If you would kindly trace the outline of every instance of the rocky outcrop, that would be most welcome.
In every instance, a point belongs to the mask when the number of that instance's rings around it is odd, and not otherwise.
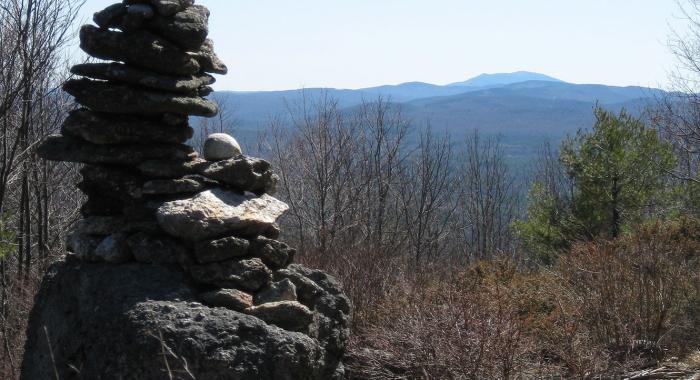
[[[45,159],[84,164],[78,186],[88,197],[81,209],[83,218],[68,235],[66,261],[53,266],[45,279],[30,320],[22,379],[146,379],[169,378],[228,379],[340,379],[343,374],[342,358],[348,335],[350,305],[337,283],[325,274],[292,264],[296,250],[279,240],[280,231],[277,220],[289,207],[273,196],[278,179],[268,161],[246,156],[232,136],[217,134],[206,140],[204,158],[184,143],[193,135],[187,119],[191,116],[215,116],[217,106],[206,98],[214,79],[209,73],[225,74],[228,69],[215,54],[212,41],[207,39],[209,10],[188,0],[126,0],[95,14],[95,26],[83,26],[80,35],[82,49],[94,57],[113,61],[76,65],[71,72],[84,78],[68,80],[63,87],[82,107],[69,114],[58,135],[50,136],[38,147],[38,154]]]

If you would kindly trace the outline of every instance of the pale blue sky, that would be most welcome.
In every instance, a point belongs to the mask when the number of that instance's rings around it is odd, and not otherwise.
[[[218,53],[229,67],[229,75],[219,78],[216,90],[273,90],[312,87],[356,88],[413,81],[421,81],[439,84],[461,81],[485,72],[536,71],[575,83],[598,83],[616,85],[666,86],[668,71],[673,68],[674,60],[666,44],[672,28],[683,29],[675,0],[198,0],[212,11],[210,30]],[[115,2],[108,0],[87,0],[84,11],[86,20],[95,11]]]

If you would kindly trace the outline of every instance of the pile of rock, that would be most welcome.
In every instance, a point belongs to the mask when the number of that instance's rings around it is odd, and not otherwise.
[[[84,78],[69,80],[63,88],[83,107],[72,112],[62,126],[61,134],[49,137],[37,150],[44,159],[82,163],[82,181],[78,186],[88,197],[81,210],[83,218],[68,238],[68,259],[62,265],[87,271],[104,271],[99,280],[64,268],[79,284],[81,295],[89,294],[105,278],[120,276],[119,271],[150,271],[142,266],[155,266],[182,273],[181,282],[163,281],[178,288],[167,295],[150,287],[149,278],[133,279],[143,287],[132,291],[150,300],[167,302],[191,324],[190,314],[202,308],[222,308],[235,314],[226,315],[240,322],[244,317],[263,324],[271,337],[270,324],[289,333],[270,340],[272,344],[288,345],[300,339],[298,332],[313,340],[316,350],[308,365],[292,351],[272,357],[256,358],[257,362],[240,363],[240,357],[221,355],[219,365],[240,370],[242,378],[253,375],[265,378],[259,367],[293,361],[311,378],[327,378],[342,373],[341,358],[347,336],[349,304],[336,283],[325,274],[290,264],[296,251],[278,239],[280,232],[276,221],[289,207],[273,196],[277,179],[268,162],[242,155],[241,148],[230,135],[211,135],[204,146],[204,159],[184,143],[194,134],[188,123],[189,116],[213,117],[218,111],[216,104],[202,97],[211,93],[212,73],[226,74],[226,66],[218,59],[207,36],[209,11],[191,0],[125,0],[94,15],[96,26],[86,25],[80,31],[81,48],[95,58],[113,61],[75,65],[71,72]],[[40,293],[32,324],[43,323],[57,306],[67,313],[76,312],[40,299],[57,290],[47,288]],[[28,357],[24,358],[27,371],[36,366],[31,356],[42,338],[29,328]],[[105,290],[105,303],[130,297],[116,291]],[[214,355],[206,340],[190,356]],[[169,342],[179,346],[184,339],[175,328]],[[48,284],[69,281],[55,273],[44,281]],[[190,358],[190,370],[209,360]],[[127,366],[126,377],[145,372]],[[116,364],[108,363],[93,369],[98,373]],[[134,314],[133,304],[120,312],[129,315]],[[155,312],[165,319],[167,312],[155,307]],[[157,329],[172,329],[171,320]],[[100,319],[95,314],[80,316],[85,319]],[[145,327],[128,317],[126,322]],[[236,344],[246,346],[244,336]],[[232,349],[217,344],[219,351]],[[263,352],[270,347],[257,347]],[[71,297],[54,294],[50,297]]]

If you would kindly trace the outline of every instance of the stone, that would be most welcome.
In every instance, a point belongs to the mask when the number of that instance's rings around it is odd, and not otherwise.
[[[236,289],[220,289],[214,291],[206,292],[199,295],[200,298],[204,304],[213,307],[223,307],[228,309],[242,312],[253,305],[253,296],[249,294]]]
[[[25,355],[21,365],[21,380],[50,379],[163,379],[167,373],[161,353],[164,345],[172,349],[176,357],[169,357],[168,361],[175,378],[190,378],[184,371],[183,359],[187,359],[187,368],[195,379],[264,380],[339,380],[343,378],[343,366],[340,357],[329,352],[316,339],[269,325],[257,318],[224,308],[211,308],[201,304],[198,293],[188,286],[184,274],[175,268],[137,263],[120,265],[75,263],[71,264],[62,262],[52,266],[42,283],[28,324]],[[52,346],[47,345],[47,333]]]
[[[120,216],[95,216],[82,219],[77,222],[73,230],[79,234],[102,235],[109,235],[119,230],[120,227],[125,223],[125,219]]]
[[[90,195],[80,208],[81,215],[85,217],[100,216],[119,216],[122,214],[123,206],[123,202],[119,199],[105,196],[101,194],[99,195]]]
[[[214,103],[200,97],[188,97],[181,94],[147,90],[116,83],[86,79],[71,79],[64,84],[63,89],[75,98],[77,102],[89,108],[94,111],[115,114],[140,115],[156,115],[164,113],[172,113],[208,117],[214,117],[218,112],[218,106]]]
[[[199,49],[207,38],[208,32],[208,21],[210,13],[206,7],[199,5],[195,5],[175,14],[171,17],[161,16],[156,17],[149,22],[147,26],[149,30],[160,36],[169,40],[186,50],[195,51]]]
[[[250,244],[248,240],[235,237],[232,236],[220,239],[198,243],[194,248],[194,255],[196,260],[200,263],[212,263],[224,261],[235,258],[239,258],[248,255],[248,251]]]
[[[193,136],[193,129],[185,125],[178,127],[169,126],[158,122],[130,117],[117,117],[99,114],[83,108],[71,112],[62,125],[61,133],[67,136],[76,137],[94,144],[123,144],[127,143],[142,144],[151,142],[156,143],[169,143],[176,144],[185,142]]]
[[[296,250],[290,247],[285,243],[272,239],[261,236],[259,236],[251,241],[249,254],[252,256],[261,258],[267,266],[273,269],[280,269],[289,265],[293,259],[296,252]]]
[[[228,70],[225,64],[219,58],[214,51],[213,41],[210,39],[206,39],[198,51],[189,53],[190,57],[196,60],[201,67],[202,72],[219,74],[223,75],[227,74]]]
[[[127,239],[127,243],[131,250],[135,259],[139,262],[161,264],[171,264],[178,263],[187,255],[186,248],[174,239],[164,235],[153,235],[141,232],[131,236]]]
[[[108,236],[102,240],[99,245],[95,248],[94,255],[96,259],[109,263],[120,264],[130,261],[132,258],[131,250],[127,242],[128,235],[124,233],[118,233]]]
[[[127,64],[147,69],[167,75],[182,76],[193,75],[203,69],[200,65],[200,60],[210,66],[208,61],[200,57],[194,57],[184,51],[176,45],[147,31],[141,30],[130,33],[125,33],[103,29],[90,25],[84,25],[80,30],[80,46],[85,52],[94,57],[107,60],[123,62]]]
[[[119,20],[121,20],[127,12],[127,6],[121,3],[117,3],[109,6],[103,10],[98,12],[94,13],[93,20],[96,24],[102,28],[108,28],[120,22]]]
[[[293,282],[296,288],[298,300],[316,314],[314,323],[309,330],[309,334],[323,344],[328,350],[336,355],[343,355],[350,333],[349,326],[351,314],[350,302],[343,292],[341,286],[335,278],[319,270],[312,270],[299,264],[292,264],[288,268],[276,271],[274,275],[275,282],[286,278]]]
[[[264,160],[243,156],[222,161],[214,162],[208,165],[200,167],[200,174],[218,181],[235,189],[243,191],[248,191],[258,194],[274,194],[277,186],[278,178],[273,172],[269,163]]]
[[[196,242],[228,235],[257,236],[272,226],[275,222],[288,208],[286,204],[267,194],[257,197],[251,194],[245,194],[219,189],[212,189],[200,193],[190,198],[165,203],[157,210],[156,214],[159,224],[164,231],[171,235],[187,241]]]
[[[183,11],[194,4],[194,0],[151,0],[150,2],[156,9],[158,13],[164,16],[172,16],[179,12]]]
[[[165,75],[119,63],[88,63],[75,65],[71,69],[71,73],[95,79],[115,81],[126,83],[164,91],[192,95],[198,91],[203,87],[209,86],[215,82],[215,78],[207,74],[197,74],[193,75],[176,77]]]
[[[254,304],[257,305],[268,303],[286,301],[297,301],[296,286],[287,278],[277,282],[272,282],[255,294],[254,299]]]
[[[66,249],[76,255],[80,260],[87,261],[95,261],[94,253],[97,246],[101,243],[105,236],[94,235],[90,235],[73,232],[68,235],[66,242]]]
[[[136,172],[124,168],[108,166],[86,165],[80,170],[83,179],[78,185],[79,189],[88,194],[96,194],[105,195],[114,198],[120,198],[124,200],[128,200],[141,198],[143,195],[142,190],[143,180]]]
[[[145,176],[149,178],[176,178],[194,174],[202,170],[201,167],[208,165],[207,161],[200,158],[194,158],[187,160],[149,160],[142,163],[138,166],[138,170]]]
[[[247,314],[252,315],[268,323],[290,331],[303,332],[307,332],[313,319],[313,314],[307,307],[296,301],[282,301],[278,302],[268,303],[251,307],[246,310]]]
[[[38,147],[37,152],[40,157],[49,160],[56,161],[77,162],[89,164],[104,164],[137,165],[144,161],[152,159],[167,159],[182,160],[194,157],[196,154],[190,146],[176,144],[153,144],[131,145],[100,145],[89,143],[72,137],[60,135],[50,135]]]
[[[250,291],[256,291],[271,281],[272,277],[272,273],[263,263],[260,259],[254,258],[253,259],[231,260],[218,263],[194,265],[190,268],[190,273],[195,281],[202,284],[211,285],[226,288],[237,288]]]
[[[203,152],[204,158],[209,161],[219,161],[241,156],[241,148],[237,141],[230,135],[223,133],[215,133],[208,136],[204,143]]]
[[[189,194],[196,193],[208,188],[218,185],[218,183],[205,177],[196,175],[190,175],[182,178],[172,179],[158,179],[149,181],[144,184],[142,190],[143,194],[148,195],[162,195],[185,194]]]

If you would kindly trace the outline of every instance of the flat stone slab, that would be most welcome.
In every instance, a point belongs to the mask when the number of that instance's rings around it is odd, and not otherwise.
[[[193,136],[193,129],[186,125],[175,127],[159,122],[133,117],[117,117],[96,113],[86,109],[80,109],[71,112],[63,124],[61,130],[62,134],[80,138],[94,144],[117,144],[132,143],[141,144],[150,142],[159,143],[184,143]]]
[[[288,209],[288,205],[281,201],[266,194],[259,197],[249,193],[244,194],[220,189],[215,189],[202,192],[188,199],[166,202],[158,209],[156,215],[161,228],[168,233],[180,239],[195,242],[216,238],[222,236],[240,235],[255,236],[262,234],[273,226],[276,220]]]
[[[210,73],[225,75],[228,71],[227,67],[215,53],[212,39],[206,39],[198,51],[189,53],[199,64],[201,67],[202,71]]]
[[[176,77],[160,74],[147,70],[119,63],[89,63],[85,64],[79,64],[72,67],[70,71],[74,74],[96,79],[117,81],[165,91],[187,94],[191,94],[200,90],[201,88],[215,83],[215,78],[210,75],[204,74]]]
[[[115,61],[120,61],[132,65],[148,69],[162,74],[179,76],[186,75],[193,75],[199,72],[201,68],[199,61],[210,63],[202,58],[197,59],[189,54],[173,43],[150,32],[141,30],[126,34],[126,33],[102,29],[92,25],[84,25],[80,31],[80,47],[87,53],[96,58]]]
[[[40,157],[49,160],[56,161],[77,162],[91,164],[111,164],[136,165],[144,161],[152,159],[163,159],[184,160],[196,156],[196,152],[190,146],[175,144],[119,145],[97,145],[74,138],[61,135],[50,135],[39,145],[37,152]]]
[[[171,41],[186,50],[190,51],[199,49],[206,39],[208,35],[208,21],[210,13],[206,7],[199,5],[194,5],[183,10],[175,14],[171,17],[166,17],[159,15],[150,20],[145,26],[156,34]]]
[[[269,194],[274,194],[278,182],[278,178],[271,169],[271,165],[267,161],[251,157],[242,156],[222,161],[213,162],[207,165],[199,166],[200,174],[212,179],[216,180],[237,190],[248,191],[258,194],[268,193]]]
[[[158,115],[164,113],[212,117],[218,113],[218,108],[216,104],[200,97],[190,97],[179,94],[146,90],[116,83],[83,79],[75,79],[67,81],[62,88],[75,98],[78,102],[94,111],[115,114],[140,115]]]
[[[271,282],[273,275],[271,270],[265,266],[263,262],[257,258],[252,259],[230,260],[225,262],[197,265],[190,266],[190,273],[195,281],[224,288],[238,288],[249,291],[256,291]]]

